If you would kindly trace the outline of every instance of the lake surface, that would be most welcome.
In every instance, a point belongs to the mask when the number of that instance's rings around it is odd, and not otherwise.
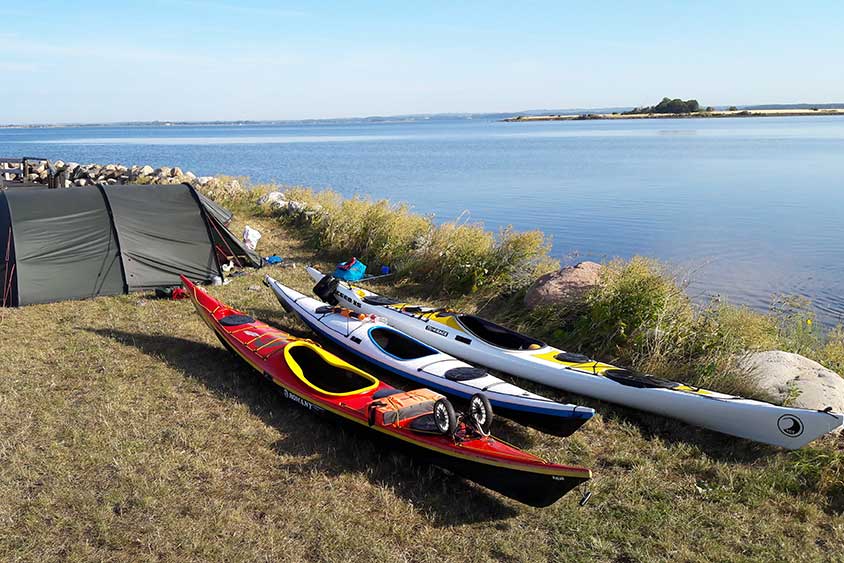
[[[691,277],[690,291],[700,301],[715,295],[762,310],[768,309],[775,294],[792,294],[812,299],[822,321],[833,324],[844,317],[844,117],[785,117],[771,118],[510,123],[464,119],[387,123],[223,126],[75,127],[44,129],[0,129],[0,156],[31,155],[68,161],[179,166],[200,175],[226,174],[282,183],[332,188],[346,195],[357,193],[409,202],[421,213],[434,213],[439,220],[454,219],[467,209],[470,217],[492,228],[510,224],[519,229],[539,228],[553,237],[553,253],[567,262],[647,255],[666,260]]]

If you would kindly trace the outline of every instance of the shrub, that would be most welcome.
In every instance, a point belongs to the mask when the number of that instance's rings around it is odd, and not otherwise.
[[[410,277],[444,293],[471,293],[483,290],[509,292],[517,291],[558,264],[547,256],[551,246],[540,231],[520,233],[508,228],[501,231],[497,237],[478,224],[469,224],[459,220],[436,225],[432,218],[413,213],[409,206],[359,197],[345,198],[332,191],[315,192],[297,187],[287,191],[289,200],[302,202],[316,213],[306,222],[297,217],[298,226],[313,245],[335,257],[357,256],[367,263],[395,266],[400,276]]]
[[[663,268],[655,261],[640,257],[635,257],[628,262],[616,260],[605,265],[599,286],[588,295],[586,305],[586,314],[577,320],[572,336],[590,351],[606,354],[613,354],[625,349],[630,350],[648,340],[648,332],[674,330],[678,327],[678,323],[686,323],[691,314],[691,305],[683,292],[665,273]]]
[[[629,261],[615,260],[605,265],[600,285],[590,293],[579,309],[560,311],[549,308],[531,313],[524,321],[527,330],[548,338],[554,343],[572,350],[582,351],[608,361],[630,366],[652,374],[730,393],[766,399],[757,389],[752,375],[740,369],[737,361],[744,351],[775,348],[779,341],[778,325],[775,318],[740,307],[717,303],[704,307],[695,306],[685,293],[684,288],[662,264],[650,259],[635,257]]]

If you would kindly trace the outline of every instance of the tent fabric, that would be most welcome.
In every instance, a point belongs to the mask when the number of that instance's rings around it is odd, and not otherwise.
[[[124,185],[68,188],[64,189],[0,189],[0,306],[14,306],[125,293],[132,291],[172,287],[180,284],[179,273],[198,281],[207,281],[222,274],[220,264],[233,258],[240,265],[262,266],[260,256],[244,248],[208,208],[190,184],[154,186]]]
[[[13,242],[11,218],[7,199],[4,192],[0,192],[0,254],[0,281],[2,285],[0,289],[0,306],[17,306],[17,286],[15,272],[16,263],[15,250]]]
[[[225,262],[231,261],[236,265],[240,267],[249,266],[259,268],[262,266],[262,259],[260,255],[244,246],[241,241],[237,239],[235,235],[222,225],[216,222],[211,216],[209,222],[213,241],[218,252]]]
[[[195,192],[208,217],[214,243],[224,262],[232,262],[240,266],[251,266],[257,268],[262,267],[262,259],[260,255],[246,247],[227,228],[233,217],[232,212],[196,190]]]
[[[207,281],[216,276],[221,276],[214,249],[209,243],[209,229],[189,186],[179,185],[152,188],[144,186],[102,186],[111,209],[115,228],[119,237],[123,266],[129,291],[147,290],[159,287],[180,285],[179,274],[183,274],[190,279]]]
[[[78,299],[124,293],[124,285],[119,258],[118,246],[106,204],[100,191],[95,189],[70,189],[64,190],[28,189],[4,191],[12,228],[15,257],[14,265],[17,288],[17,305],[24,305],[49,302],[64,299]]]
[[[196,193],[205,209],[216,221],[226,227],[229,224],[233,217],[233,213],[226,208],[220,205],[200,192],[197,191]]]

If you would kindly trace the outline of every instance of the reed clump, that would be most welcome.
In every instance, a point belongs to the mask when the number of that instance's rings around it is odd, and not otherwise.
[[[526,314],[517,310],[510,320],[535,335],[541,335],[560,347],[587,353],[598,358],[631,366],[646,372],[729,393],[769,400],[759,389],[754,375],[741,367],[741,357],[750,352],[766,350],[781,350],[799,353],[840,373],[844,365],[844,329],[823,330],[815,321],[810,304],[787,300],[767,314],[719,301],[703,305],[695,304],[688,296],[685,283],[672,274],[666,266],[650,258],[636,257],[629,260],[614,260],[605,264],[599,284],[579,303],[563,308],[549,307]]]
[[[485,230],[482,224],[469,222],[461,219],[442,223],[435,222],[434,217],[415,214],[408,205],[361,197],[345,198],[330,190],[316,192],[302,188],[292,188],[285,193],[289,199],[303,204],[311,213],[282,216],[286,222],[295,224],[317,249],[339,258],[354,255],[369,264],[392,266],[400,277],[413,279],[447,294],[471,294],[481,292],[513,292],[527,286],[540,275],[559,265],[549,257],[550,243],[541,231],[518,232],[509,228],[502,229],[497,235]]]

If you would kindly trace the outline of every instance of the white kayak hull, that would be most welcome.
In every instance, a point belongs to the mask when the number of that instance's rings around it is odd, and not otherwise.
[[[477,393],[483,393],[489,400],[495,413],[559,436],[569,436],[593,416],[595,411],[588,407],[559,403],[515,386],[406,335],[399,330],[376,320],[368,319],[362,321],[334,312],[326,312],[327,304],[298,292],[281,284],[268,275],[264,280],[286,311],[294,313],[316,334],[377,367],[398,375],[412,382],[459,399],[467,400]]]
[[[389,301],[367,290],[341,281],[336,286],[335,294],[341,304],[368,315],[375,314],[384,322],[433,347],[463,360],[566,391],[681,420],[687,423],[734,436],[791,449],[800,448],[822,435],[840,429],[844,423],[844,415],[834,412],[785,407],[696,388],[629,371],[560,350],[489,323],[491,330],[500,329],[508,334],[484,333],[484,320],[474,317],[421,308]],[[492,344],[479,336],[478,332],[495,338],[522,337],[526,349],[510,349]],[[307,271],[316,282],[322,280],[323,274],[311,267]],[[474,324],[475,333],[465,325]]]

